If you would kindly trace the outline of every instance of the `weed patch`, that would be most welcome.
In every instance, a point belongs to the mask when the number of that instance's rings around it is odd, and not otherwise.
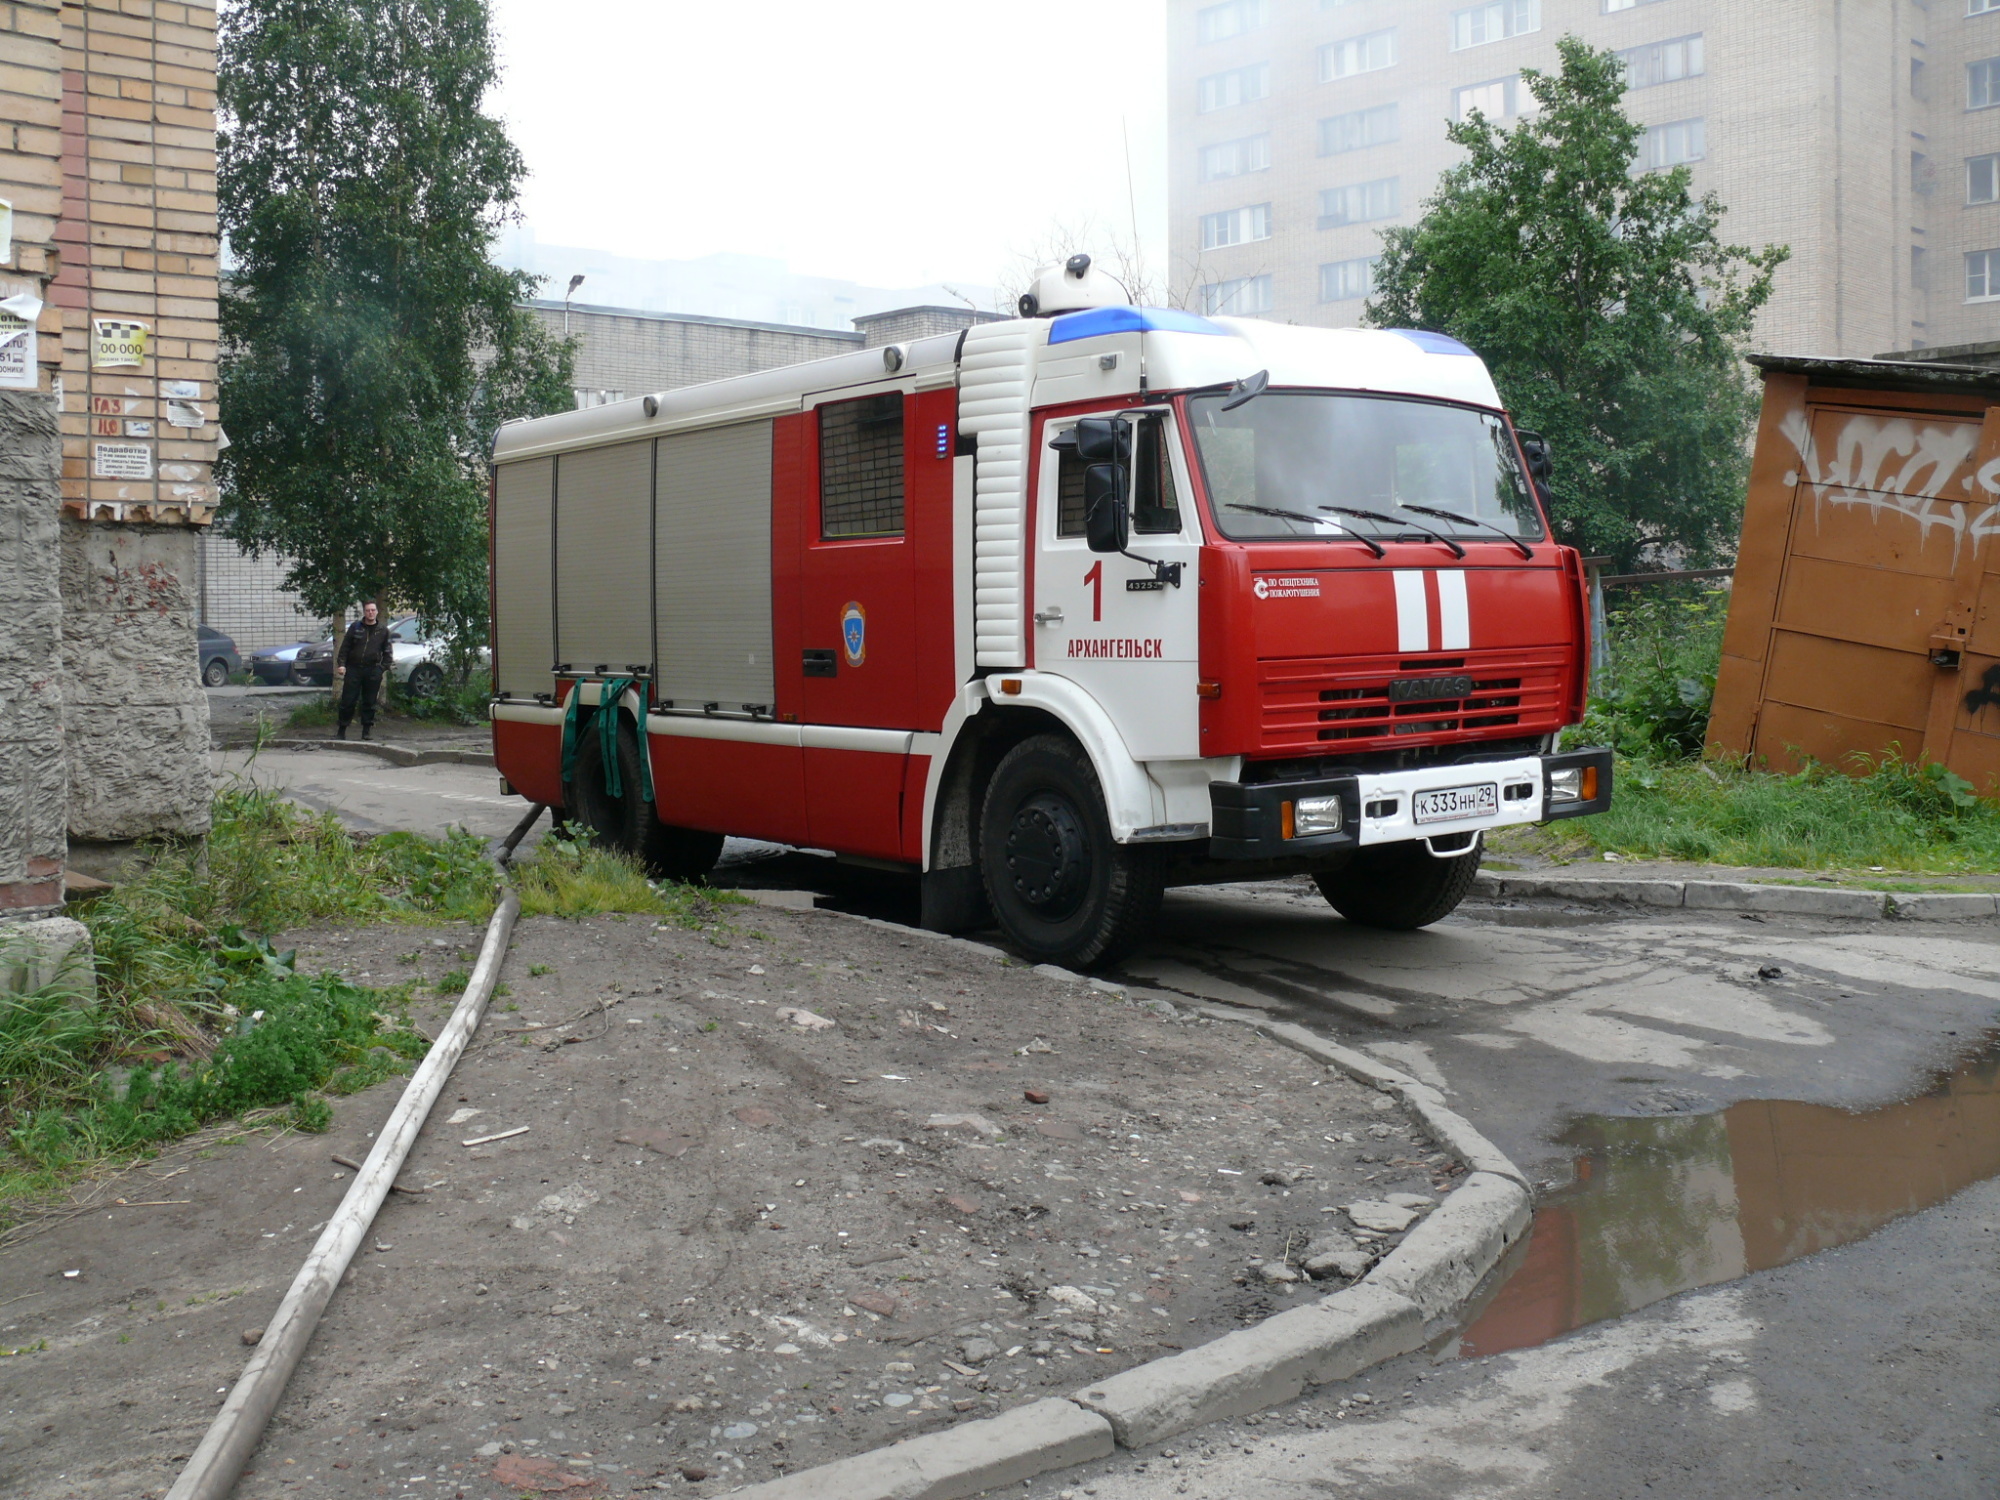
[[[652,915],[671,924],[695,930],[716,926],[726,908],[752,904],[739,893],[649,879],[637,861],[621,852],[598,844],[577,830],[567,834],[551,833],[540,842],[534,858],[513,867],[523,916],[544,915],[573,918],[604,913],[632,913]]]
[[[135,1155],[223,1117],[287,1105],[298,1128],[323,1128],[330,1115],[322,1095],[352,1092],[403,1070],[429,1043],[400,1018],[404,991],[376,991],[333,976],[303,976],[265,934],[317,921],[483,919],[491,912],[493,876],[478,838],[461,833],[434,840],[404,833],[357,841],[332,816],[300,808],[268,790],[239,782],[218,794],[207,840],[159,847],[145,875],[72,910],[90,930],[96,957],[97,999],[89,1003],[68,976],[32,993],[0,996],[0,1134],[12,1151],[0,1160],[0,1202],[49,1191],[103,1161]]]

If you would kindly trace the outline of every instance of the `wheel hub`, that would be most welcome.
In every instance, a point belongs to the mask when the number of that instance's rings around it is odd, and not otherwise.
[[[1075,912],[1083,900],[1090,872],[1088,834],[1081,817],[1066,799],[1047,792],[1030,797],[1017,811],[1009,827],[1003,854],[1016,893],[1025,904],[1046,920],[1062,920]]]

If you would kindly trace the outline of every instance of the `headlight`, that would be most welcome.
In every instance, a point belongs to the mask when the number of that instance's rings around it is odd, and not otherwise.
[[[1596,766],[1579,766],[1551,770],[1548,779],[1548,800],[1552,803],[1587,801],[1596,800],[1598,788],[1598,771]]]
[[[1287,838],[1306,837],[1340,832],[1345,824],[1341,798],[1337,795],[1298,798],[1282,804],[1283,836]]]

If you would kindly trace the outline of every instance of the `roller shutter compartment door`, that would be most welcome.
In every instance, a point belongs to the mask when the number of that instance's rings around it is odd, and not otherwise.
[[[521,697],[550,690],[554,650],[552,522],[554,459],[542,458],[497,466],[494,509],[494,646],[500,690]]]
[[[558,659],[577,671],[619,674],[651,664],[651,536],[652,442],[642,441],[561,454],[556,475],[556,645]]]

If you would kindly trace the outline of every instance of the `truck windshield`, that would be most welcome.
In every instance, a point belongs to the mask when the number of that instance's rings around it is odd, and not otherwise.
[[[1517,461],[1511,435],[1497,414],[1413,399],[1325,393],[1271,391],[1224,412],[1225,392],[1190,399],[1191,422],[1219,530],[1234,541],[1398,535],[1391,524],[1321,512],[1320,506],[1344,506],[1408,518],[1412,535],[1420,531],[1493,539],[1496,526],[1530,542],[1544,538],[1544,524]],[[1439,510],[1488,524],[1478,527],[1436,516]],[[1401,507],[1430,507],[1428,514]]]

